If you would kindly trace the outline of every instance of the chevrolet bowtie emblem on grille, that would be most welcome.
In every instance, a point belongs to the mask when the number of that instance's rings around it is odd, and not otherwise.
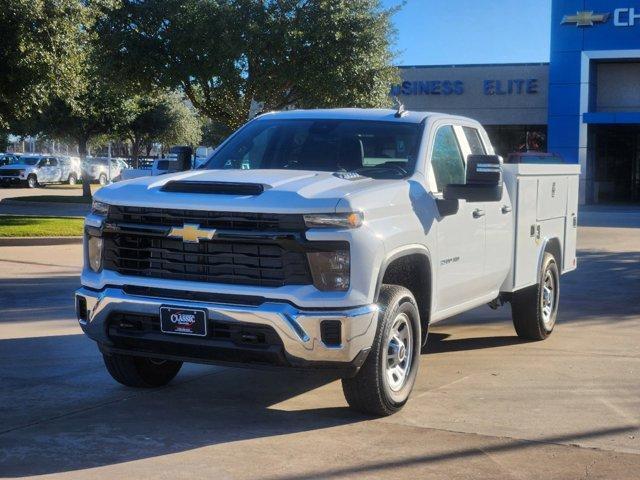
[[[592,26],[596,23],[603,23],[607,21],[610,15],[609,13],[604,13],[596,14],[592,11],[580,11],[573,15],[565,15],[562,20],[561,24],[576,24],[577,27]]]
[[[182,238],[183,242],[194,243],[199,243],[200,240],[209,240],[213,239],[216,233],[216,229],[201,229],[198,224],[184,224],[182,228],[172,227],[168,235],[169,237],[178,238]]]

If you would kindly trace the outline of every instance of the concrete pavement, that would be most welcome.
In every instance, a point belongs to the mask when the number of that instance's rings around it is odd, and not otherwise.
[[[73,316],[72,290],[78,285],[80,247],[0,247],[0,406],[0,477],[43,475],[59,478],[258,478],[281,479],[324,478],[389,478],[391,474],[417,478],[563,478],[639,478],[640,463],[640,215],[632,210],[581,213],[580,246],[579,270],[563,277],[559,323],[553,335],[545,342],[525,343],[515,337],[508,307],[495,311],[484,307],[441,323],[433,327],[412,398],[401,413],[385,419],[371,419],[347,410],[338,382],[331,378],[290,372],[268,372],[194,365],[185,366],[173,384],[158,390],[129,390],[114,383],[106,373],[95,345],[82,336]]]

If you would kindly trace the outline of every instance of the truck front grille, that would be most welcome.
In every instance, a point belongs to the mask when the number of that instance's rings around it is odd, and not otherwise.
[[[111,206],[109,211],[108,222],[121,223],[119,222],[159,226],[181,226],[185,223],[194,223],[203,228],[210,228],[230,230],[255,231],[293,232],[301,232],[306,229],[303,216],[296,214],[280,214],[237,212],[214,212],[195,210],[165,209],[156,208],[125,206]]]
[[[15,169],[0,169],[0,176],[19,176],[20,172],[19,170]]]
[[[115,271],[123,275],[141,276],[165,279],[273,287],[298,284],[304,285],[313,284],[305,252],[287,250],[275,241],[266,239],[242,241],[215,239],[198,243],[186,243],[179,239],[143,235],[131,233],[104,233],[104,268]]]

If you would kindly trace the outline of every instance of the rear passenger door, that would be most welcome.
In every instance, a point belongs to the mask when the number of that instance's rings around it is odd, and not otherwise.
[[[485,219],[482,213],[482,204],[470,203],[460,199],[457,213],[438,218],[436,223],[437,233],[437,252],[435,264],[437,270],[436,293],[436,311],[441,312],[471,301],[485,294],[483,280],[485,249]],[[442,197],[444,186],[448,184],[464,184],[466,177],[466,158],[461,147],[460,127],[445,124],[437,125],[431,151],[429,180],[432,193],[437,198]]]
[[[510,269],[513,245],[514,246],[512,220],[513,212],[506,187],[504,186],[502,198],[498,201],[491,201],[483,202],[483,207],[485,214],[485,247],[484,280],[487,292],[499,289]],[[476,127],[468,126],[461,126],[462,132],[469,148],[469,154],[492,154],[485,145],[480,132]]]

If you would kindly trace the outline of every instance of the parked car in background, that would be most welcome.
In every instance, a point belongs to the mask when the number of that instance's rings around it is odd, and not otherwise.
[[[128,169],[129,165],[124,160],[119,158],[93,157],[88,157],[86,160],[86,169],[89,175],[91,182],[97,182],[101,185],[105,185],[110,182],[118,179],[122,176],[122,171]]]
[[[529,152],[516,152],[509,154],[506,163],[525,164],[560,164],[565,163],[563,158],[559,155],[554,153],[539,152],[531,151]]]
[[[12,164],[17,163],[19,158],[17,155],[9,153],[2,153],[4,154],[0,154],[0,166],[3,166]]]
[[[0,167],[0,184],[4,185],[15,184],[25,184],[31,188],[53,183],[68,183],[75,184],[79,176],[79,171],[75,169],[72,162],[60,158],[52,155],[27,155],[19,157],[16,161]]]

